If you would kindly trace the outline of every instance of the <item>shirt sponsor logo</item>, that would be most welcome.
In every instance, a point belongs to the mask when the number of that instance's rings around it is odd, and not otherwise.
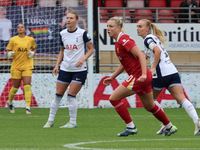
[[[122,39],[124,40],[121,40],[125,43],[121,44],[124,46],[129,40]]]
[[[27,52],[28,51],[27,48],[20,48],[16,51],[19,52]]]
[[[76,45],[75,44],[73,45],[66,45],[66,49],[69,50],[71,50],[78,49]]]

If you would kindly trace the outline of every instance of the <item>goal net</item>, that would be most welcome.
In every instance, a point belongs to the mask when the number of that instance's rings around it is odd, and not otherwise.
[[[33,1],[24,1],[27,3],[20,3],[21,6],[17,6],[17,0],[15,4],[0,0],[0,107],[7,107],[7,103],[9,95],[9,92],[12,86],[12,80],[10,74],[10,70],[12,59],[8,58],[6,52],[6,47],[8,43],[10,38],[17,35],[17,25],[21,23],[25,25],[27,30],[25,35],[31,36],[35,39],[37,46],[37,52],[34,57],[34,68],[32,78],[31,86],[32,94],[31,103],[31,107],[49,107],[54,96],[56,92],[56,85],[57,77],[52,76],[51,72],[55,66],[60,49],[60,39],[59,32],[66,28],[66,14],[71,11],[77,12],[79,16],[79,21],[78,25],[79,27],[87,30],[87,7],[83,7],[79,1],[74,0],[77,4],[77,6],[68,7],[64,6],[66,5],[70,6],[62,1],[58,4],[53,0],[35,4],[29,4]],[[78,103],[78,107],[88,108],[89,106],[88,79],[77,96]],[[25,102],[23,84],[22,82],[18,91],[13,101],[15,107],[25,107]],[[64,94],[60,107],[67,107],[68,103],[65,95]]]

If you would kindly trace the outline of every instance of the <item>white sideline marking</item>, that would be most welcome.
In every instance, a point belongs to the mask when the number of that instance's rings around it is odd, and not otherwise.
[[[94,141],[86,142],[74,143],[63,145],[65,147],[76,149],[85,149],[100,150],[125,150],[123,149],[115,149],[109,148],[111,149],[97,148],[93,148],[81,147],[77,147],[80,145],[89,144],[102,143],[117,142],[121,142],[136,141],[161,141],[182,140],[199,140],[200,138],[178,138],[174,139],[142,139],[126,140],[121,140],[105,141]],[[195,148],[129,148],[127,149],[126,147],[126,150],[130,149],[131,150],[139,150],[143,149],[148,150],[155,150],[157,149],[162,150],[160,149],[164,150],[168,149],[173,150],[184,150],[184,149],[188,150],[197,149]]]

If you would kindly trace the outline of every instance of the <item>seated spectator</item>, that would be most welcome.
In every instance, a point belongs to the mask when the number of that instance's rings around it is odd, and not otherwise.
[[[180,9],[180,13],[179,18],[182,18],[186,20],[180,20],[180,23],[188,23],[189,21],[189,9]],[[196,8],[197,6],[197,2],[194,0],[184,0],[185,1],[180,4],[180,7],[192,7]],[[191,21],[192,23],[196,23],[198,22],[197,18],[198,20],[197,11],[198,13],[197,9],[191,9]],[[186,14],[181,14],[181,13],[185,13]]]

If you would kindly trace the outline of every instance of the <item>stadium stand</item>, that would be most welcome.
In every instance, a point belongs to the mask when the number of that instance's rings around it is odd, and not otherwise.
[[[60,5],[63,7],[78,7],[78,5],[79,1],[77,0],[61,0],[60,4],[61,3]]]
[[[15,5],[18,6],[34,6],[35,4],[34,5],[34,0],[15,0]]]
[[[166,0],[149,0],[148,2],[148,6],[151,7],[166,7]]]
[[[127,0],[127,7],[132,8],[140,8],[144,7],[144,0]],[[134,12],[136,10],[134,9],[130,9],[129,8],[130,12]]]
[[[110,18],[107,10],[105,9],[100,9],[100,16],[99,14],[100,18],[100,23],[107,23],[107,22],[109,19]]]
[[[83,0],[82,3],[83,6],[86,7],[87,7],[87,0]],[[101,2],[102,4],[101,0],[98,0],[98,7],[101,7]],[[94,1],[93,4],[94,6]]]
[[[148,9],[136,9],[134,13],[134,22],[136,23],[141,19],[145,19],[143,18],[148,19],[149,19],[152,23],[154,18],[153,17],[152,11]]]
[[[129,10],[127,9],[122,10],[124,9],[114,9],[112,12],[112,17],[115,17],[113,16],[118,17],[122,17],[123,19],[123,14],[125,10],[125,21],[126,23],[130,23],[131,21],[131,15]]]
[[[184,1],[182,0],[170,0],[170,7],[178,7],[179,8],[181,3]],[[179,9],[175,9],[172,11],[176,12],[179,12]]]
[[[11,0],[0,0],[0,6],[11,6],[12,4]]]
[[[136,7],[138,8],[141,7],[139,8],[144,7],[144,0],[127,0],[127,7]]]
[[[56,6],[56,2],[58,1],[54,0],[38,0],[38,6],[43,7],[55,7]]]
[[[105,0],[105,7],[123,7],[123,0]]]
[[[158,12],[158,22],[161,23],[175,23],[175,16],[173,11],[169,9],[159,9]]]

